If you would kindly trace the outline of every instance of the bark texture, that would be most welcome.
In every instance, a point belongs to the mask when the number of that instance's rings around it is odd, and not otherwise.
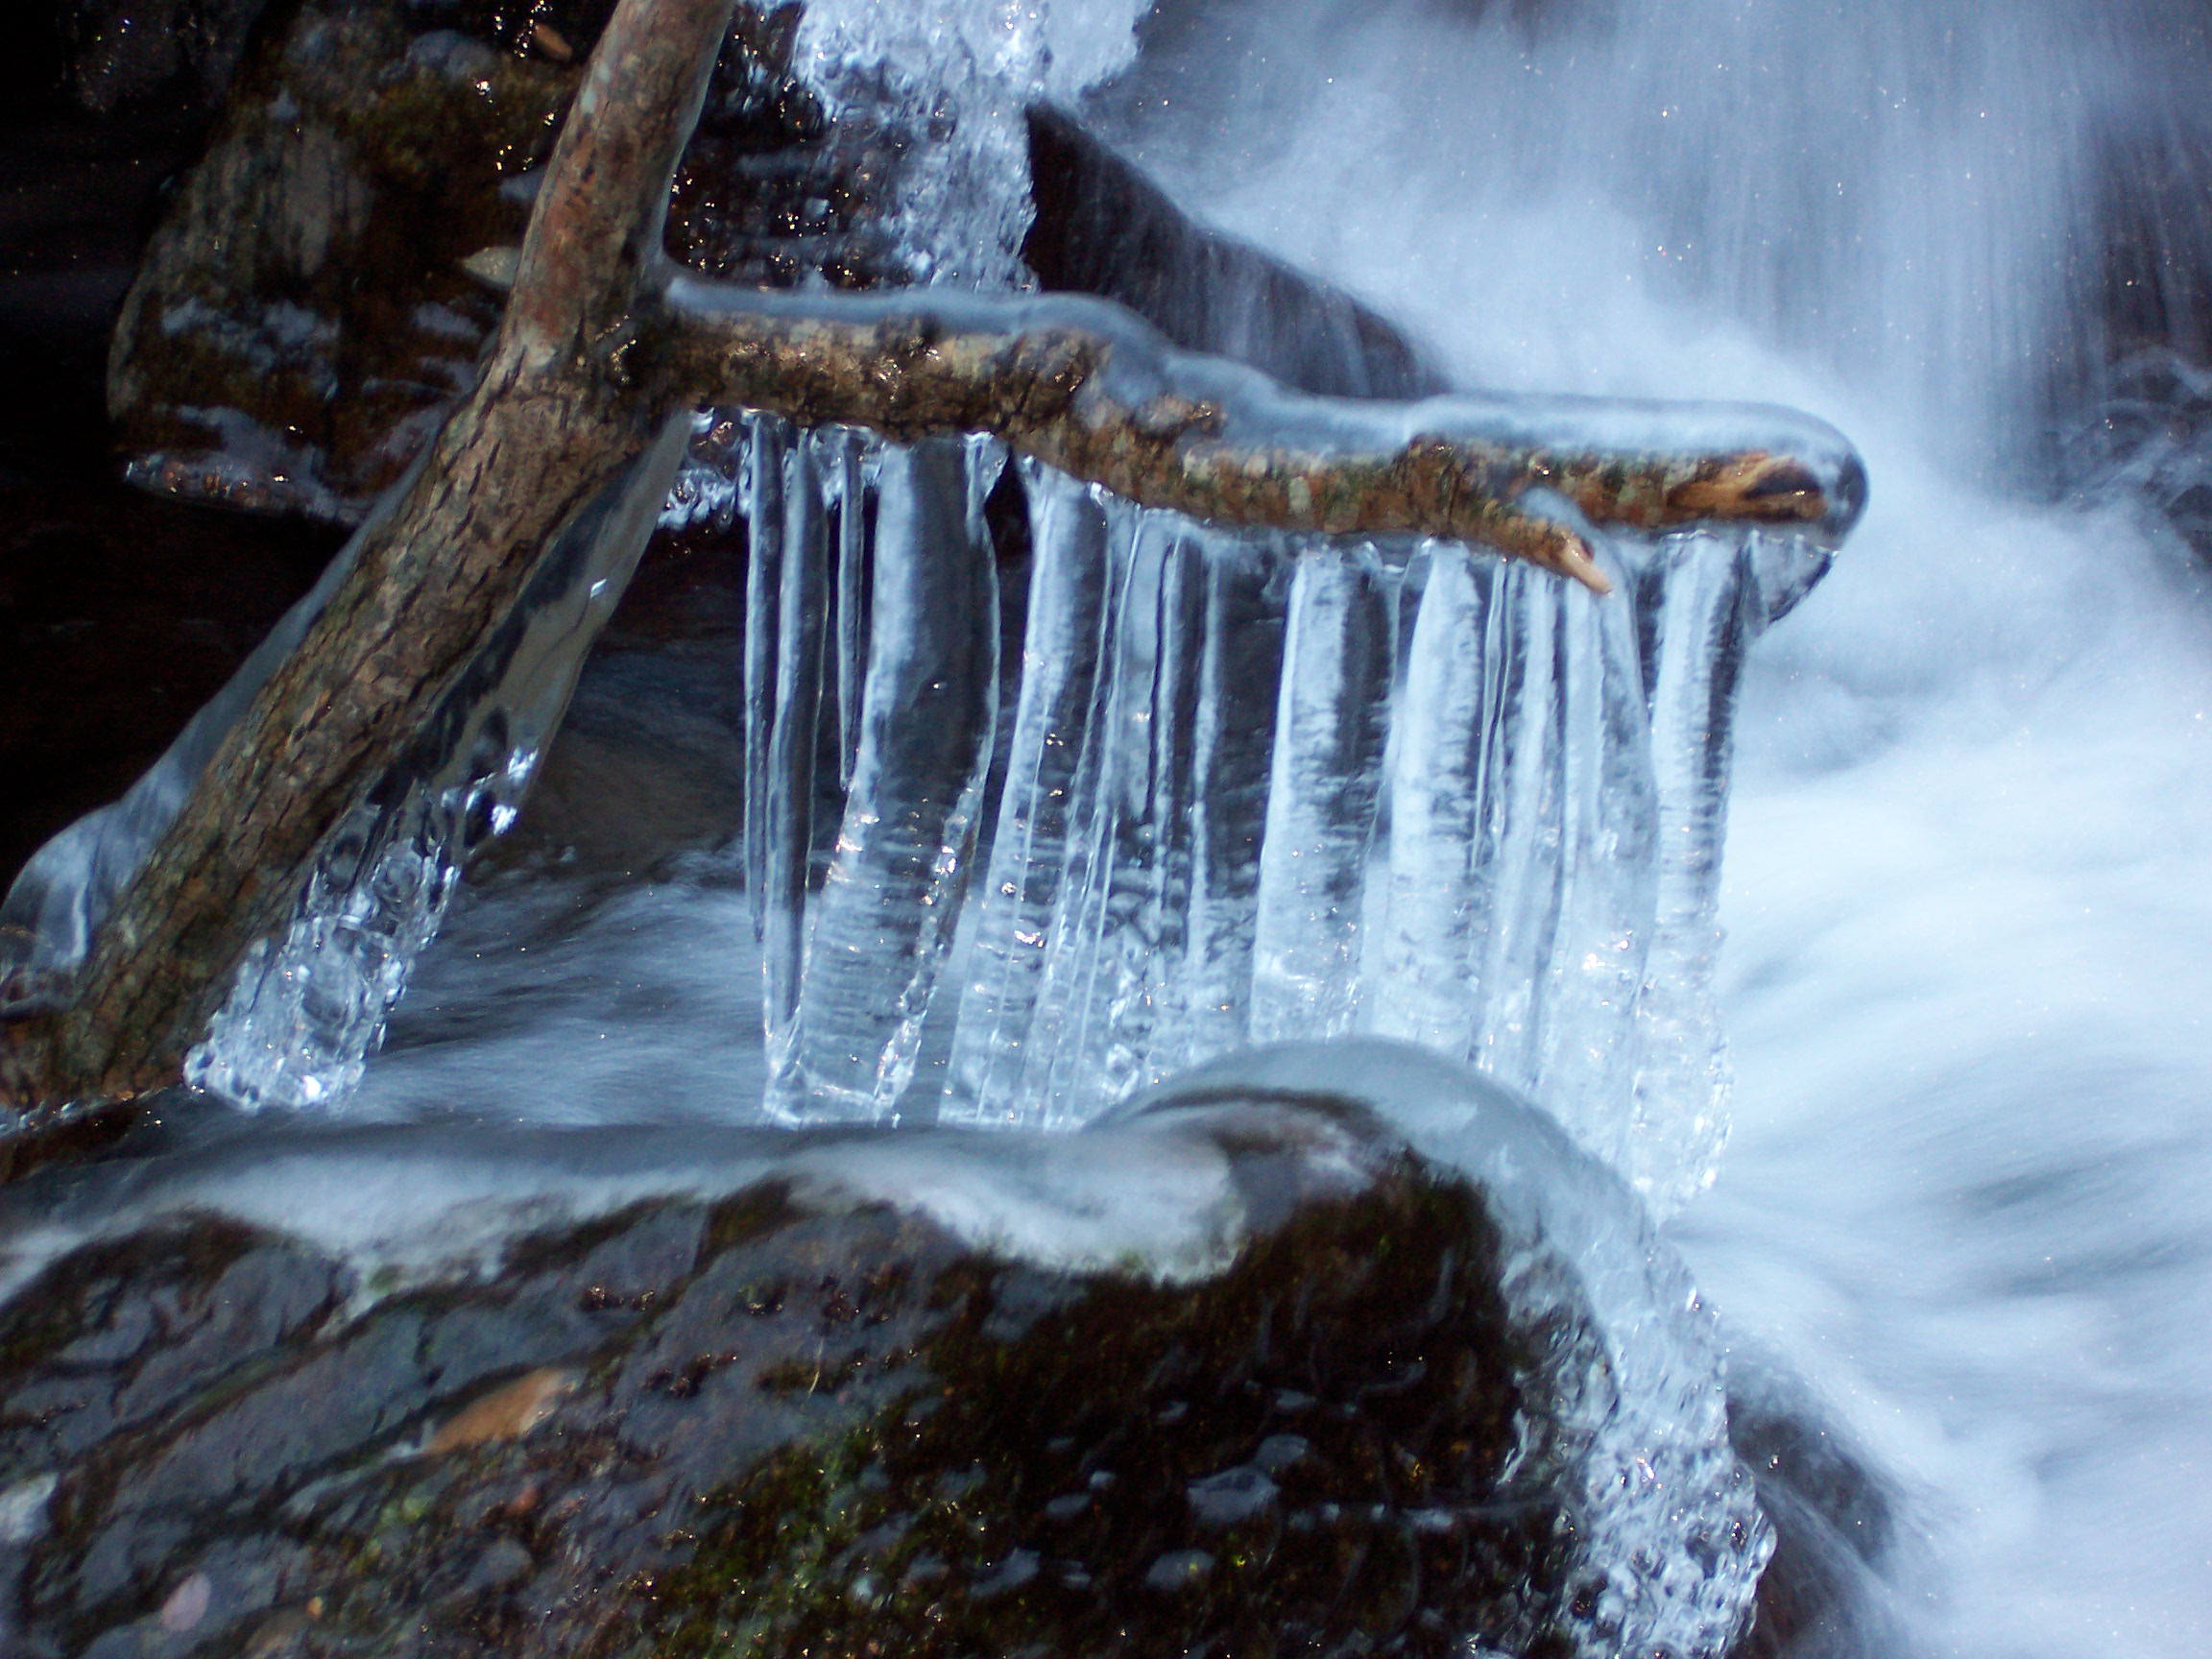
[[[807,423],[851,422],[903,440],[951,431],[993,431],[1022,451],[1137,502],[1215,521],[1339,534],[1419,534],[1483,544],[1606,590],[1586,533],[1592,525],[1659,531],[1704,520],[1794,527],[1831,545],[1849,530],[1864,501],[1864,474],[1847,441],[1821,422],[1779,409],[1650,405],[1572,398],[1440,397],[1407,404],[1324,397],[1289,391],[1250,368],[1176,349],[1158,332],[1114,302],[1073,294],[1029,299],[920,292],[886,295],[768,294],[678,277],[643,323],[653,373],[690,396],[769,409]],[[1684,444],[1681,431],[1712,435]]]

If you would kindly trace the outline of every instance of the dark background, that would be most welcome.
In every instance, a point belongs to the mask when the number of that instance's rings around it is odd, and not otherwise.
[[[326,526],[256,517],[155,498],[121,485],[112,467],[101,391],[108,333],[167,188],[197,155],[209,116],[186,88],[174,85],[100,115],[83,108],[67,86],[63,30],[52,14],[19,19],[0,55],[0,884],[55,830],[124,790],[314,576],[340,538]]]

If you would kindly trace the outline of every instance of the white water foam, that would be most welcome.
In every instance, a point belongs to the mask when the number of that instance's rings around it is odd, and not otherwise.
[[[1609,9],[1491,7],[1479,26],[1418,8],[1228,7],[1121,89],[1125,132],[1197,205],[1426,328],[1456,363],[1500,384],[1786,398],[1837,421],[1865,451],[1875,504],[1826,585],[1753,655],[1727,864],[1720,992],[1739,1078],[1737,1134],[1718,1190],[1676,1231],[1734,1328],[1787,1356],[1896,1476],[1917,1536],[1891,1565],[1927,1646],[1982,1659],[2180,1659],[2212,1650],[2212,629],[2201,567],[2125,502],[2057,509],[1998,482],[2036,445],[2043,373],[2094,353],[2105,325],[2090,311],[2103,142],[2132,132],[2184,178],[2204,65],[2203,30],[2177,6],[2043,0],[2003,7],[1624,2]]]

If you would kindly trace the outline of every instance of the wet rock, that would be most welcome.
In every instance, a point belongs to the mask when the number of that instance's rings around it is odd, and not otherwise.
[[[155,100],[211,109],[219,106],[236,73],[252,28],[266,8],[267,0],[79,0],[62,12],[70,87],[81,104],[91,111],[108,115],[123,105]]]
[[[403,469],[474,374],[541,172],[604,7],[496,7],[460,0],[307,0],[271,24],[243,68],[205,157],[180,189],[121,313],[109,364],[108,405],[134,481],[165,493],[351,522]],[[930,267],[900,217],[931,151],[953,140],[917,131],[913,87],[870,82],[843,87],[833,106],[792,73],[798,6],[740,7],[677,179],[667,233],[669,251],[693,267],[750,285],[868,288],[922,280]],[[1439,389],[1442,381],[1382,319],[1262,253],[1198,228],[1137,172],[1062,114],[1040,110],[1031,123],[1036,216],[1023,255],[1045,286],[1107,294],[1131,305],[1183,344],[1244,358],[1312,390],[1396,397]]]
[[[1775,1526],[1777,1548],[1762,1577],[1754,1625],[1731,1659],[1911,1659],[1922,1651],[1895,1576],[1899,1552],[1918,1542],[1900,1517],[1892,1492],[1870,1459],[1831,1422],[1831,1415],[1780,1367],[1740,1358],[1730,1383],[1730,1436],[1757,1482],[1762,1507]]]
[[[454,0],[305,0],[241,70],[226,117],[154,239],[116,329],[108,401],[135,482],[165,493],[351,522],[404,469],[475,373],[542,167],[607,8],[593,0],[523,9]],[[887,212],[912,143],[882,110],[846,111],[833,120],[788,70],[798,8],[739,9],[674,197],[667,240],[678,256],[721,276],[776,286],[816,278],[854,287],[906,279],[896,250],[872,226]]]
[[[506,186],[542,164],[579,70],[572,65],[510,53],[452,29],[426,29],[396,0],[358,6],[309,0],[246,70],[204,160],[186,180],[151,245],[117,326],[109,366],[108,404],[139,481],[173,493],[345,518],[397,475],[472,375],[477,352],[498,314],[498,298],[463,268],[480,249],[518,241],[528,205]]]
[[[1045,288],[1098,294],[1131,307],[1178,345],[1248,362],[1294,387],[1329,396],[1412,398],[1448,390],[1446,378],[1395,325],[1351,297],[1250,246],[1197,225],[1139,170],[1064,110],[1040,107],[1029,114],[1030,170],[1037,213],[1022,252]]]
[[[1226,1101],[1216,1094],[1059,1142],[942,1134],[749,1140],[722,1194],[671,1192],[550,1220],[541,1192],[488,1268],[477,1251],[394,1265],[207,1213],[225,1190],[203,1181],[151,1224],[62,1253],[0,1309],[1,1493],[51,1478],[41,1524],[0,1535],[1,1604],[20,1611],[11,1653],[424,1654],[602,1659],[707,1653],[848,1655],[1462,1652],[1469,1632],[1518,1654],[1611,1653],[1605,1607],[1636,1566],[1589,1559],[1593,1502],[1616,1483],[1579,1426],[1613,1385],[1598,1314],[1570,1279],[1542,1276],[1514,1205],[1411,1151],[1357,1106],[1330,1097]],[[1163,1227],[1150,1190],[1169,1174],[1189,1205]],[[1711,1544],[1747,1574],[1755,1540]],[[329,1152],[332,1190],[350,1189],[342,1142]],[[29,1407],[68,1385],[93,1406]]]

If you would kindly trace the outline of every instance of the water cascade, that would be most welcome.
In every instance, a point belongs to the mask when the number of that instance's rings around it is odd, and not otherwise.
[[[1194,207],[1420,326],[1462,374],[1492,384],[1786,397],[1850,430],[1878,483],[1868,517],[1821,589],[1747,659],[1732,797],[1718,995],[1737,1073],[1734,1136],[1717,1187],[1674,1226],[1739,1347],[1786,1354],[1899,1476],[1887,1566],[1892,1611],[1829,1635],[1839,1652],[2185,1659],[2212,1646],[2205,1318],[2212,1313],[2212,1082],[2204,870],[2212,856],[2212,654],[2202,565],[2207,158],[2207,17],[2182,0],[2070,0],[1840,7],[1805,0],[1350,9],[1294,1],[1179,11],[1134,75],[1095,108]]]

